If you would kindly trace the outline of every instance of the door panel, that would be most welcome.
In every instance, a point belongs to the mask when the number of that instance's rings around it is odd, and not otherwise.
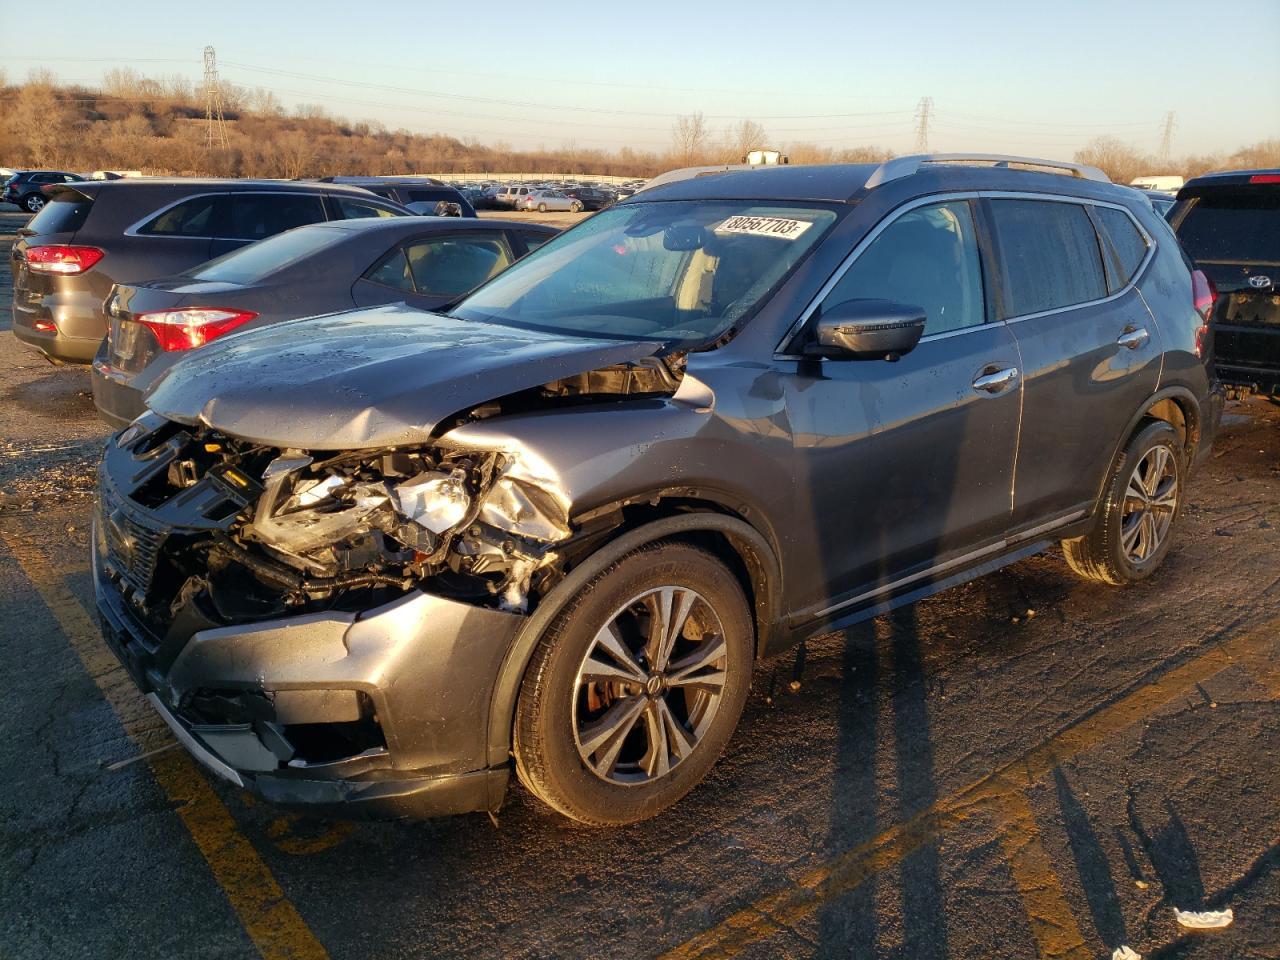
[[[927,340],[898,361],[797,362],[782,383],[796,454],[797,535],[807,540],[795,549],[812,552],[808,568],[823,571],[820,582],[790,585],[802,608],[816,611],[999,538],[1010,522],[1014,461],[1019,419],[1020,389],[1016,384],[995,395],[975,389],[972,383],[982,375],[1018,366],[1017,346],[1005,323],[991,323],[953,336]]]
[[[1017,341],[1023,368],[1023,413],[1015,480],[1014,527],[1032,526],[1093,505],[1115,449],[1132,417],[1158,388],[1163,347],[1159,330],[1135,288],[1109,299],[1100,242],[1083,204],[1045,200],[991,199],[988,208],[994,229],[1003,302],[1008,313],[1037,313],[1010,317],[1009,327]]]

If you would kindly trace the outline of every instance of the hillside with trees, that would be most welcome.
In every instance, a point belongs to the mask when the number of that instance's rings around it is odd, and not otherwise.
[[[579,149],[569,143],[556,148],[520,152],[501,142],[486,144],[441,133],[421,134],[389,129],[375,121],[354,121],[330,115],[318,106],[304,104],[288,111],[273,92],[224,84],[221,89],[228,146],[208,148],[204,99],[184,76],[147,77],[127,68],[107,71],[100,86],[59,84],[48,71],[34,71],[25,82],[9,82],[0,75],[0,98],[6,106],[0,121],[0,165],[77,170],[124,169],[160,174],[287,178],[349,174],[386,175],[418,172],[475,173],[490,171],[646,176],[678,166],[739,161],[750,149],[782,148],[794,163],[863,162],[885,160],[894,154],[876,146],[839,150],[803,142],[775,143],[762,125],[748,120],[714,131],[699,112],[681,116],[672,124],[670,149],[664,153],[623,148],[615,151]],[[1074,159],[1099,166],[1119,183],[1141,174],[1178,172],[1187,177],[1211,169],[1280,165],[1280,140],[1265,141],[1224,156],[1198,156],[1169,161],[1148,157],[1115,138],[1099,137],[1077,152]]]

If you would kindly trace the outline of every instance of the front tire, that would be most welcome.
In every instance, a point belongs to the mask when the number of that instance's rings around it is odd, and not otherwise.
[[[710,553],[688,544],[664,541],[625,555],[591,580],[555,618],[538,644],[520,691],[512,744],[518,775],[527,788],[550,807],[573,820],[596,826],[630,824],[653,817],[683,798],[711,769],[736,727],[748,693],[753,663],[753,626],[747,599],[734,575]]]
[[[30,213],[34,214],[39,212],[44,208],[46,201],[42,194],[30,194],[23,202],[23,207]]]
[[[1068,565],[1082,577],[1113,585],[1124,585],[1145,579],[1157,569],[1168,552],[1181,511],[1186,470],[1184,450],[1178,432],[1167,422],[1153,420],[1140,430],[1130,441],[1114,466],[1094,529],[1085,536],[1061,542]]]
[[[570,212],[575,214],[581,212],[583,208],[581,204],[577,203],[573,203],[570,207]]]

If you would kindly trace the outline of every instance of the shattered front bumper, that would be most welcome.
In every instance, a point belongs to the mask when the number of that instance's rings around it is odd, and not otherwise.
[[[414,591],[369,611],[314,613],[238,626],[199,629],[187,636],[156,637],[132,612],[115,580],[95,521],[93,570],[96,596],[106,640],[138,685],[192,755],[214,773],[272,802],[325,808],[341,816],[426,817],[498,808],[505,791],[510,770],[486,766],[487,727],[492,689],[503,658],[524,617]],[[342,756],[329,745],[340,740],[327,734],[357,722],[367,737],[362,749]]]

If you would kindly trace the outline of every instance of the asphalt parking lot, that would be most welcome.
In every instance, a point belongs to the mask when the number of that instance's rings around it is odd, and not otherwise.
[[[86,534],[97,450],[108,432],[94,414],[85,368],[52,367],[8,333],[10,273],[0,266],[0,716],[0,955],[16,958],[405,958],[409,957],[936,958],[1107,957],[1123,943],[1144,957],[1280,957],[1280,428],[1280,407],[1259,401],[1231,404],[1214,456],[1194,481],[1174,551],[1154,578],[1122,591],[1076,580],[1056,553],[1034,558],[895,614],[812,644],[799,690],[789,688],[791,660],[761,666],[739,731],[711,776],[667,817],[614,832],[570,827],[515,788],[494,822],[482,815],[415,824],[325,822],[274,809],[209,776],[180,750],[108,652],[95,630]],[[1173,909],[1234,911],[1229,928],[1193,934],[1176,924]],[[0,254],[5,258],[21,216],[0,213]]]

